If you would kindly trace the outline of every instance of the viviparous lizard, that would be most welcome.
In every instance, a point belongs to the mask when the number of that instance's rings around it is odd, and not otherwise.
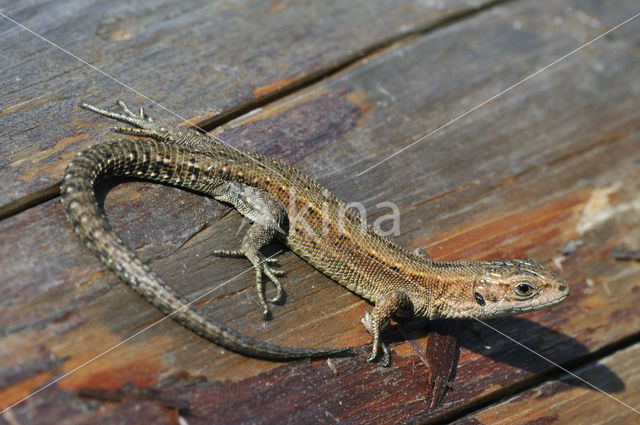
[[[155,123],[142,112],[135,114],[119,101],[124,113],[115,113],[84,104],[84,108],[129,125],[113,128],[115,132],[144,138],[110,140],[97,144],[80,153],[67,167],[61,191],[61,197],[69,222],[87,247],[124,281],[149,302],[171,318],[205,338],[229,349],[249,356],[277,360],[334,355],[347,350],[343,348],[291,348],[265,343],[246,336],[204,316],[148,268],[112,229],[95,199],[94,186],[98,181],[117,176],[133,177],[172,185],[206,194],[233,206],[252,223],[238,250],[216,250],[217,255],[247,257],[255,267],[258,299],[265,317],[269,315],[267,301],[276,302],[282,298],[282,287],[278,279],[283,273],[275,268],[277,261],[262,254],[260,249],[277,238],[305,261],[328,277],[374,304],[372,312],[366,312],[361,321],[374,340],[369,362],[382,353],[381,365],[389,365],[389,352],[379,335],[391,316],[438,318],[485,318],[533,311],[559,303],[569,295],[569,286],[562,278],[531,259],[480,261],[436,261],[424,253],[405,249],[379,234],[353,210],[309,177],[296,169],[267,156],[236,150],[210,136],[191,129]],[[265,300],[263,281],[264,277],[276,286],[276,297]]]

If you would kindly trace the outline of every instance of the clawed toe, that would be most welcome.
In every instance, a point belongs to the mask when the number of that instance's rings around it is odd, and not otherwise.
[[[275,271],[266,265],[262,264],[261,267],[261,272],[269,278],[269,279],[274,285],[276,289],[276,295],[267,300],[272,303],[276,303],[281,301],[283,296],[283,289],[281,284],[276,276],[283,272],[276,270]]]
[[[142,107],[140,107],[139,110],[139,114],[141,118],[142,119],[149,122],[153,122],[153,118],[149,116],[146,114],[145,113]]]
[[[377,348],[374,346],[370,355],[367,359],[368,362],[374,362],[378,357],[378,353],[382,350],[383,357],[379,364],[383,367],[388,367],[390,364],[390,357],[389,350],[386,344],[380,341]]]
[[[379,364],[383,367],[389,367],[390,365],[390,356],[388,348],[386,344],[382,343],[380,345],[380,349],[381,349],[383,353],[383,357]]]
[[[284,297],[284,291],[282,286],[277,277],[285,276],[285,272],[281,270],[277,269],[271,266],[278,266],[278,260],[275,258],[265,258],[260,254],[252,251],[248,251],[242,250],[217,250],[213,251],[214,255],[225,257],[246,258],[252,262],[256,272],[256,288],[258,292],[258,300],[263,311],[263,316],[265,320],[269,319],[271,315],[267,305],[267,301],[271,303],[278,303],[282,301]],[[276,293],[273,297],[266,299],[264,294],[263,277],[267,278],[272,282],[276,289]]]
[[[123,101],[119,100],[118,99],[117,103],[126,115],[130,116],[131,117],[138,118],[126,105]]]
[[[286,274],[283,270],[277,269],[271,266],[273,266],[278,267],[279,265],[278,259],[274,258],[268,258],[264,260],[263,261],[263,266],[265,270],[268,270],[271,275],[279,277],[285,276]]]
[[[376,321],[374,315],[367,311],[366,310],[364,316],[360,319],[365,328],[373,337],[372,347],[372,351],[370,355],[367,359],[367,361],[372,362],[376,360],[380,351],[382,351],[383,357],[379,364],[382,366],[387,368],[390,364],[390,356],[388,348],[385,343],[380,340],[380,333],[388,324],[388,320],[385,320],[380,324]]]
[[[145,121],[152,122],[152,119],[145,114],[143,109],[141,106],[139,109],[139,114],[135,114],[134,112],[129,109],[123,101],[118,100],[117,102],[118,104],[126,115],[132,118],[139,119]]]
[[[281,302],[283,298],[283,293],[282,289],[278,290],[277,288],[276,291],[276,295],[272,297],[267,299],[267,301],[271,303],[276,304]]]

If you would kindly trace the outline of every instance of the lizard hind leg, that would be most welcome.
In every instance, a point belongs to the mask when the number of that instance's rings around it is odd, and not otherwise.
[[[160,141],[198,148],[211,148],[215,146],[221,146],[215,140],[190,128],[160,124],[153,121],[153,119],[146,115],[141,107],[139,114],[136,114],[127,107],[122,101],[118,101],[118,104],[122,110],[122,113],[113,112],[106,110],[84,103],[80,106],[83,108],[125,124],[131,125],[131,127],[122,126],[118,126],[111,128],[114,132],[127,135],[149,137]]]
[[[382,350],[383,358],[380,364],[384,367],[390,366],[390,357],[388,348],[385,343],[381,341],[380,336],[381,331],[388,326],[390,317],[400,310],[405,310],[410,309],[411,302],[408,296],[400,290],[396,290],[376,298],[375,306],[370,314],[367,310],[361,320],[365,328],[373,336],[372,351],[370,356],[367,360],[372,363],[377,357],[379,352]]]
[[[266,258],[259,250],[270,241],[275,235],[274,229],[259,223],[253,223],[243,239],[241,248],[237,250],[215,250],[214,255],[229,257],[247,258],[252,264],[255,270],[255,282],[259,304],[262,310],[263,316],[266,319],[270,318],[270,311],[267,304],[267,301],[274,303],[280,302],[283,297],[283,288],[277,277],[284,275],[284,272],[275,268],[278,264],[277,258]],[[265,278],[272,282],[276,290],[275,296],[267,300],[265,296],[264,282]],[[265,239],[269,239],[264,243]]]
[[[286,221],[286,214],[280,204],[260,190],[234,182],[226,182],[216,188],[212,194],[217,200],[231,204],[245,217],[249,220],[252,224],[243,239],[240,250],[214,250],[215,255],[247,258],[252,264],[256,273],[256,288],[259,302],[265,319],[271,317],[267,302],[277,303],[283,299],[284,291],[277,277],[284,276],[284,272],[275,268],[279,262],[274,258],[267,258],[259,251],[270,242],[280,233],[284,234],[283,226]],[[272,282],[276,289],[275,296],[267,300],[265,296],[264,283],[265,278]]]

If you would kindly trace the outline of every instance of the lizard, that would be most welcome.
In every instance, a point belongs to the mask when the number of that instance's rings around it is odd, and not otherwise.
[[[372,303],[374,308],[360,319],[372,338],[372,348],[368,361],[379,359],[382,366],[390,365],[389,349],[379,336],[392,316],[415,318],[484,318],[528,312],[555,305],[568,297],[571,288],[563,278],[531,259],[444,261],[434,260],[423,251],[407,249],[382,236],[357,213],[325,188],[297,169],[265,155],[234,149],[213,136],[189,128],[157,123],[141,109],[137,115],[120,100],[121,114],[85,104],[80,107],[125,124],[111,129],[116,133],[130,136],[100,142],[79,153],[67,166],[61,188],[61,200],[70,224],[87,247],[109,268],[144,298],[162,312],[206,339],[241,354],[275,360],[336,355],[344,352],[345,348],[323,348],[311,349],[283,347],[255,340],[202,315],[145,265],[113,230],[95,198],[95,183],[116,176],[137,178],[175,186],[205,194],[232,206],[252,223],[237,250],[215,250],[216,255],[247,258],[255,270],[257,297],[265,319],[269,317],[268,302],[279,302],[283,293],[277,259],[265,257],[260,250],[276,238],[302,259],[331,279]],[[265,279],[275,286],[276,296],[265,300],[264,283]]]

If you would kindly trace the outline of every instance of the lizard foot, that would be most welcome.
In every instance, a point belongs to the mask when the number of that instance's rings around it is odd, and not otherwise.
[[[285,275],[284,271],[274,268],[278,266],[278,260],[274,258],[266,258],[258,252],[252,250],[248,251],[242,250],[217,250],[212,253],[219,256],[227,257],[246,258],[250,260],[256,271],[256,287],[258,294],[258,300],[263,312],[263,317],[266,319],[270,318],[270,312],[266,302],[277,303],[283,300],[283,287],[277,278]],[[274,284],[276,291],[275,297],[265,299],[263,280],[265,276]]]
[[[381,366],[386,367],[390,366],[390,356],[388,348],[386,344],[380,340],[380,332],[386,328],[389,324],[389,320],[384,320],[381,324],[369,311],[365,311],[365,315],[360,319],[366,330],[373,336],[372,352],[366,361],[373,362],[378,356],[379,351],[382,351],[383,355],[383,359],[380,363]]]
[[[147,128],[153,121],[150,117],[145,114],[142,108],[140,108],[140,113],[138,116],[128,108],[122,101],[118,101],[118,104],[123,111],[123,113],[111,112],[85,103],[81,104],[81,107],[96,113],[118,121],[132,125],[137,128]],[[130,134],[130,132],[124,131],[118,131],[123,133]],[[119,127],[117,128],[127,130],[124,128]]]
[[[381,365],[386,367],[390,365],[389,351],[386,345],[380,341],[380,333],[389,323],[389,318],[399,310],[412,311],[413,307],[410,299],[403,291],[395,290],[377,298],[372,313],[366,312],[362,319],[362,323],[373,338],[373,346],[372,353],[367,361],[374,361],[381,349],[384,356]]]

